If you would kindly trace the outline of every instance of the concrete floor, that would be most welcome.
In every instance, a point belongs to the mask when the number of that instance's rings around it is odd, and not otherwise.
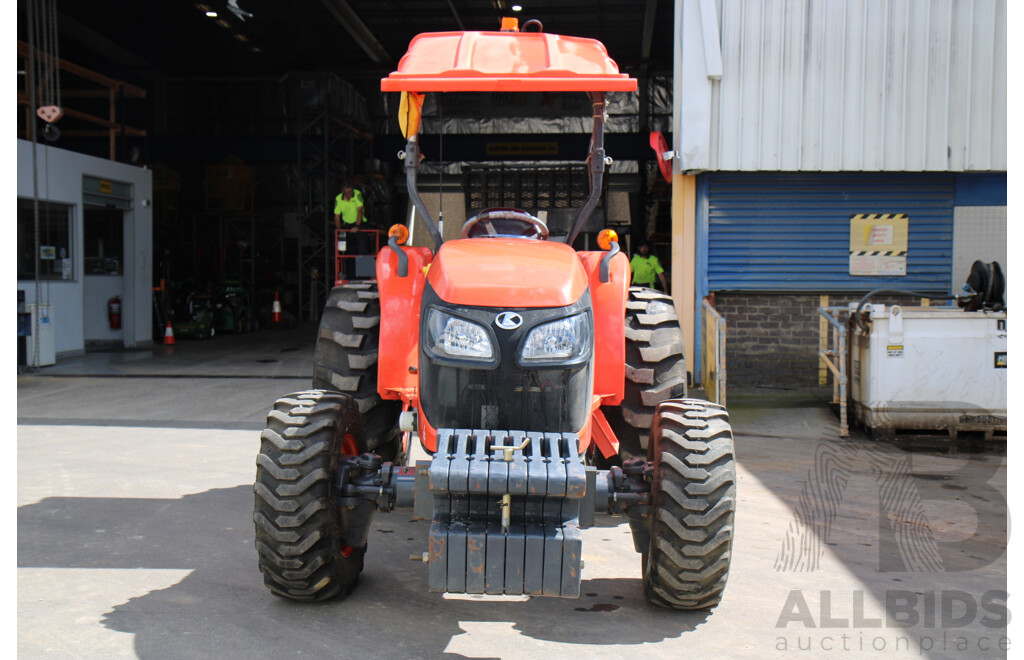
[[[170,354],[163,348],[88,354],[18,377],[18,656],[26,658],[437,658],[613,658],[918,657],[937,658],[1007,657],[999,642],[1006,636],[1006,456],[908,453],[864,440],[835,441],[838,424],[827,406],[828,392],[737,390],[729,392],[738,461],[738,505],[731,577],[721,605],[710,613],[677,613],[650,607],[643,598],[640,563],[624,520],[613,518],[583,532],[585,565],[581,599],[447,597],[427,592],[426,567],[407,558],[425,549],[428,525],[402,513],[377,514],[360,585],[346,601],[296,605],[265,591],[253,548],[252,483],[264,415],[277,397],[308,387],[315,327],[302,327],[199,342],[180,340]]]

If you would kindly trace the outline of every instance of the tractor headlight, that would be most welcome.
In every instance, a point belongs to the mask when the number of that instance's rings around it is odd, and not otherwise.
[[[529,365],[576,362],[588,355],[591,341],[591,333],[589,319],[585,312],[540,325],[532,329],[523,343],[520,355],[520,364]]]
[[[447,314],[436,309],[430,309],[426,326],[428,346],[435,355],[446,358],[492,362],[494,358],[494,350],[487,330],[479,324]]]

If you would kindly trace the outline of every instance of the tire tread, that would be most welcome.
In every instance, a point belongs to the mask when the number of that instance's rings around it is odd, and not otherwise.
[[[361,569],[365,547],[353,549],[347,558],[341,551],[339,518],[334,497],[334,481],[344,434],[352,434],[360,451],[365,449],[362,421],[355,403],[348,395],[330,391],[310,390],[289,395],[278,400],[267,416],[267,427],[262,434],[254,491],[255,544],[265,584],[272,593],[292,600],[322,600],[345,595],[354,587]]]
[[[643,457],[646,453],[650,426],[659,403],[666,400],[685,397],[687,393],[687,377],[683,338],[671,297],[654,289],[633,286],[629,289],[625,321],[626,349],[626,378],[624,399],[619,406],[606,406],[604,412],[620,443],[620,456],[621,460]]]
[[[351,394],[364,417],[368,448],[392,460],[399,452],[400,436],[397,430],[398,417],[401,411],[401,402],[381,399],[377,391],[378,376],[377,372],[380,326],[380,310],[379,295],[375,282],[352,282],[332,288],[321,319],[315,351],[312,384],[314,388]]]
[[[651,526],[651,546],[644,565],[644,581],[646,594],[650,603],[666,608],[687,610],[712,608],[720,601],[728,576],[730,563],[736,502],[736,484],[733,442],[727,414],[721,406],[694,399],[666,400],[659,405],[653,423],[649,458],[653,460],[654,480],[654,507]]]

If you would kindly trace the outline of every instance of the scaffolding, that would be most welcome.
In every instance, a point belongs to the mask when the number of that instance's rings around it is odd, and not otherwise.
[[[47,67],[47,75],[52,77],[56,68],[73,75],[75,83],[69,88],[61,89],[62,97],[76,99],[75,103],[95,106],[100,103],[106,111],[106,117],[88,113],[76,108],[66,107],[61,108],[64,116],[73,119],[69,126],[62,129],[61,134],[68,137],[107,137],[109,147],[109,160],[116,160],[118,138],[122,140],[126,137],[146,137],[146,131],[127,125],[118,119],[118,110],[123,110],[124,100],[128,98],[142,99],[146,97],[146,91],[130,84],[107,77],[35,49],[34,56]],[[20,122],[18,134],[21,138],[30,139],[33,116],[27,75],[23,77],[22,88],[18,90],[17,101],[19,106],[24,106],[23,122]],[[32,46],[19,40],[17,44],[20,71],[28,71],[27,59],[33,54]]]
[[[312,321],[318,319],[334,279],[333,201],[343,181],[353,181],[355,172],[372,154],[372,134],[358,126],[365,121],[365,101],[349,86],[332,74],[292,74],[293,103],[297,129],[297,153],[298,191],[297,210],[298,228],[296,260],[297,266],[297,319]]]

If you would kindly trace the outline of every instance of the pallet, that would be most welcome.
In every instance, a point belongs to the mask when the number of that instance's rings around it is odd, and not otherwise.
[[[875,440],[891,443],[901,449],[911,451],[931,451],[945,453],[983,453],[1006,454],[1006,426],[1004,424],[982,427],[971,425],[940,429],[902,428],[896,427],[878,427],[864,430]]]

